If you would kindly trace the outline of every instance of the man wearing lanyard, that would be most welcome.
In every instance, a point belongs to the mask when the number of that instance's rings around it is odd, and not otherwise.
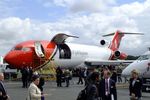
[[[104,77],[100,82],[99,87],[98,91],[99,89],[99,95],[101,99],[102,100],[117,100],[116,83],[115,85],[115,83],[111,78],[110,80],[110,76],[111,74],[109,70],[107,70],[102,73],[104,73]]]
[[[9,96],[7,94],[4,86],[2,81],[4,80],[4,76],[3,73],[0,73],[0,100],[9,100]]]

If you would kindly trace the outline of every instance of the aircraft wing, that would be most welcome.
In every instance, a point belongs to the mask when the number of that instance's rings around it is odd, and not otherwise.
[[[89,66],[93,66],[104,65],[118,65],[123,64],[127,65],[133,62],[135,60],[105,60],[91,59],[86,59],[84,63]]]
[[[56,44],[60,44],[64,43],[67,38],[70,37],[79,38],[76,36],[69,35],[62,33],[60,33],[56,35],[52,38],[51,42],[55,42]]]

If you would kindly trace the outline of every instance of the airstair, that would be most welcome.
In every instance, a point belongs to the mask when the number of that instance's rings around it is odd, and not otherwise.
[[[44,77],[45,80],[56,80],[56,76],[55,78],[56,74],[56,70],[55,72],[56,64],[55,66],[54,61],[50,61],[47,65],[37,70],[38,73],[43,77]]]

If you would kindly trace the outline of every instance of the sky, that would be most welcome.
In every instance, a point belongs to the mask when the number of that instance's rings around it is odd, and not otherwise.
[[[117,30],[124,32],[137,32],[144,33],[144,36],[126,35],[124,36],[120,46],[120,51],[125,52],[130,55],[140,55],[147,51],[147,47],[150,47],[150,16],[150,0],[0,0],[0,56],[5,56],[6,53],[17,44],[20,42],[30,40],[51,40],[53,36],[59,33],[64,33],[74,35],[80,37],[77,39],[73,39],[71,38],[67,40],[68,42],[100,46],[99,41],[104,38],[109,43],[113,37],[108,37],[106,38],[102,37],[102,35],[114,32]]]

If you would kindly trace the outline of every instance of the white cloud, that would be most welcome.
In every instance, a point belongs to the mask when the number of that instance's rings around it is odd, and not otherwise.
[[[53,0],[53,3],[57,4],[61,6],[65,7],[69,5],[70,9],[73,9],[73,7],[80,7],[77,5],[83,5],[78,11],[94,11],[94,12],[87,15],[82,15],[78,14],[65,16],[64,18],[59,20],[60,21],[52,22],[40,22],[32,21],[34,20],[28,18],[24,19],[22,19],[15,17],[11,17],[3,19],[0,20],[0,33],[2,42],[0,46],[5,48],[6,49],[1,48],[2,53],[0,54],[5,54],[9,49],[17,43],[21,41],[33,39],[42,39],[49,40],[57,33],[62,32],[64,33],[76,35],[80,37],[79,39],[71,39],[74,41],[72,42],[98,45],[100,40],[101,39],[102,39],[101,35],[113,32],[118,29],[122,31],[133,32],[143,32],[146,34],[143,36],[125,36],[121,44],[121,50],[123,51],[127,51],[127,53],[132,54],[138,54],[143,53],[147,46],[149,46],[150,44],[149,40],[150,36],[148,33],[150,32],[149,29],[150,24],[149,13],[150,0],[148,0],[143,3],[137,3],[139,2],[118,6],[112,6],[108,7],[108,5],[115,5],[115,1],[113,0],[109,0],[108,2],[100,0],[95,0],[93,1],[93,5],[90,0],[89,1],[83,0],[80,4],[75,0],[61,0],[57,1]],[[104,8],[109,8],[105,14],[105,12],[101,13],[95,12],[94,9],[101,10],[102,10],[103,7],[101,8],[93,8],[96,2],[102,2],[103,6],[105,6]],[[91,3],[91,5],[84,5],[85,4]],[[109,38],[105,38],[109,40],[113,37]],[[94,7],[98,7],[100,6],[96,6]],[[70,2],[72,1],[73,3]],[[85,2],[87,3],[82,3]],[[47,5],[48,7],[48,2]],[[72,6],[75,5],[77,6]]]
[[[72,12],[87,12],[85,11],[90,12],[94,12],[106,10],[108,7],[116,4],[116,0],[50,0],[52,1],[46,0],[40,0],[40,2],[42,2],[45,7],[50,7],[54,5],[67,8]]]
[[[148,0],[147,1],[142,3],[136,2],[130,4],[126,4],[119,7],[114,7],[112,11],[113,11],[114,14],[120,14],[121,12],[122,15],[130,17],[131,16],[133,16],[131,17],[136,16],[141,14],[150,8],[150,4],[149,6],[150,1]]]
[[[107,8],[108,10],[108,7],[116,4],[115,1],[116,0],[81,0],[83,1],[79,0],[81,1],[77,0],[76,1],[76,2],[70,6],[71,11],[74,12],[82,12],[80,11],[86,12],[84,11],[90,12],[105,11]]]

